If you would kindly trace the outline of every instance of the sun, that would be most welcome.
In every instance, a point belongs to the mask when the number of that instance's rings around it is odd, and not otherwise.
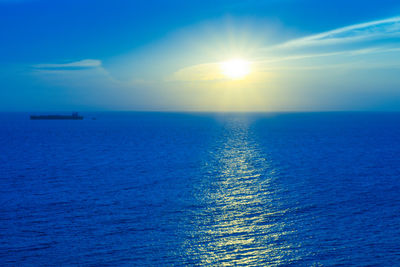
[[[232,60],[225,61],[221,63],[220,64],[220,68],[222,72],[222,74],[231,79],[242,79],[246,77],[251,71],[250,64],[250,62],[242,59],[230,59]]]

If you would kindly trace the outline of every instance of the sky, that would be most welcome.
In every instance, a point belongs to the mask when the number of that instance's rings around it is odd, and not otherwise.
[[[400,111],[400,1],[388,0],[323,0],[212,0],[149,0],[131,1],[57,0],[0,0],[0,111],[87,111],[120,110],[157,111],[352,111]],[[240,59],[250,66],[248,75],[239,79],[226,76],[220,66],[233,59]]]

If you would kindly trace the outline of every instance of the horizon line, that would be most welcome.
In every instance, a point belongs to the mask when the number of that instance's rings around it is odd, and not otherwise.
[[[10,111],[0,110],[0,113],[47,113],[51,114],[58,113],[68,113],[76,112],[84,114],[85,113],[111,113],[116,112],[127,113],[131,112],[132,113],[400,113],[400,110],[340,110],[336,110],[333,109],[329,110],[228,110],[224,111],[218,110],[84,110],[80,111],[72,110],[50,110],[14,111]]]

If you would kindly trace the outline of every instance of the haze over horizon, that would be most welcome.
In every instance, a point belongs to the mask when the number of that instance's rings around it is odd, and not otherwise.
[[[400,2],[391,0],[351,1],[286,0],[254,1],[167,1],[124,1],[102,2],[92,1],[0,0],[0,111],[45,111],[74,110],[83,111],[124,110],[147,111],[332,111],[400,111]]]

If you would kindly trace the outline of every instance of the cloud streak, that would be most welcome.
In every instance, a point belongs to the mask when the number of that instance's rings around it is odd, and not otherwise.
[[[293,40],[280,45],[278,46],[283,48],[286,47],[311,46],[318,45],[328,45],[341,43],[356,42],[376,39],[387,38],[400,37],[400,16],[391,18],[352,25],[317,34]]]
[[[82,60],[68,63],[58,64],[39,64],[33,65],[34,68],[40,70],[50,70],[48,71],[55,70],[53,71],[62,70],[78,70],[87,69],[98,68],[102,66],[102,62],[101,60],[89,59],[84,59],[86,60]]]

